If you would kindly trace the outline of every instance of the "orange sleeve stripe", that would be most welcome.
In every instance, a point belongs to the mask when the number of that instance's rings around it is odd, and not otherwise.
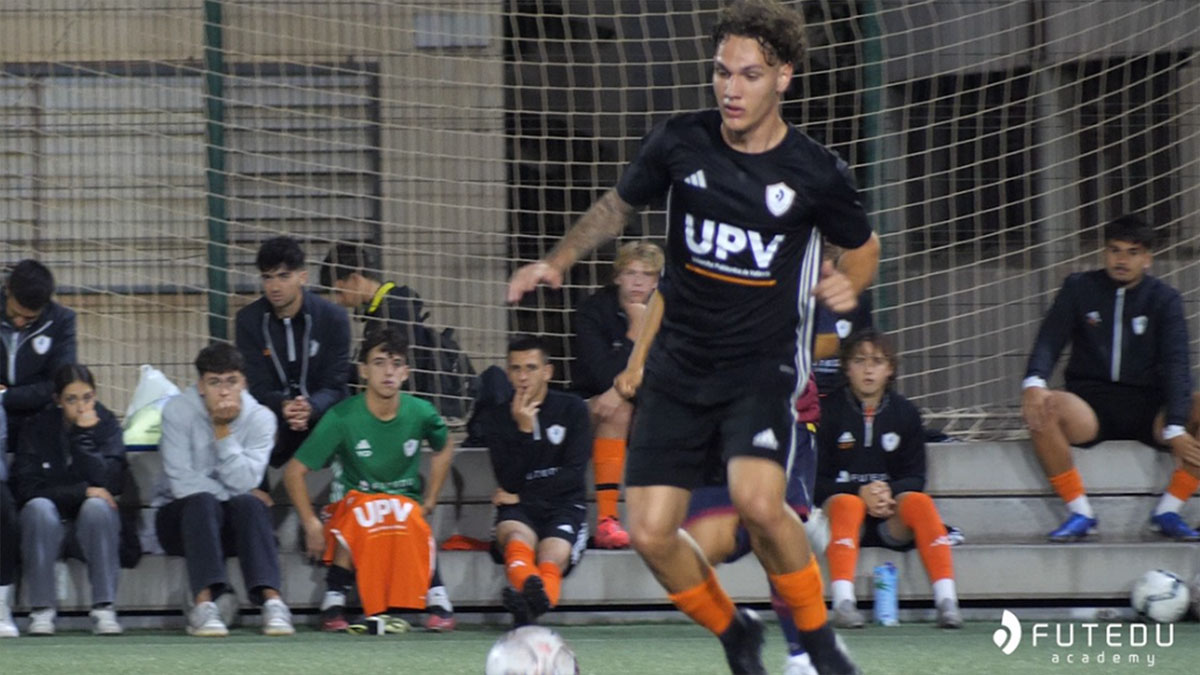
[[[697,274],[722,281],[739,285],[759,287],[771,287],[776,285],[776,280],[753,280],[741,278],[710,271],[694,265],[690,263],[686,263],[685,268]]]

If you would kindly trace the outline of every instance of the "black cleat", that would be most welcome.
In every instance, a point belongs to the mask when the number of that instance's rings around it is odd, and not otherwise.
[[[510,586],[506,586],[503,590],[502,595],[502,602],[505,609],[511,613],[513,617],[513,628],[517,628],[535,623],[535,618],[531,614],[529,606],[523,594]]]
[[[755,611],[747,609],[738,609],[728,628],[718,637],[725,650],[728,665],[733,675],[768,675],[762,661],[762,649],[764,642],[764,624]]]
[[[814,631],[800,633],[801,641],[811,660],[812,664],[821,675],[861,675],[861,672],[852,661],[843,643],[833,630],[828,622],[820,628]]]
[[[531,622],[536,622],[539,617],[549,611],[551,604],[545,589],[543,580],[538,576],[529,576],[525,582],[522,591],[523,596],[531,618]]]

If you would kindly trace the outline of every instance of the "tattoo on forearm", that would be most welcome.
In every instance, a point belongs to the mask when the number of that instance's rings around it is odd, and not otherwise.
[[[587,210],[554,248],[546,259],[554,261],[563,261],[569,265],[580,259],[602,244],[620,235],[627,224],[635,209],[620,199],[615,190],[610,189]]]

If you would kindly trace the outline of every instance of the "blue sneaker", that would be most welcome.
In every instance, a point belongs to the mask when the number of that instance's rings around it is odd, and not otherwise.
[[[1151,528],[1159,532],[1166,537],[1179,541],[1200,541],[1200,532],[1189,527],[1178,513],[1172,512],[1167,512],[1162,514],[1151,516],[1150,521]]]
[[[1088,517],[1074,512],[1061,526],[1047,535],[1051,542],[1076,542],[1091,534],[1098,523],[1097,519]]]

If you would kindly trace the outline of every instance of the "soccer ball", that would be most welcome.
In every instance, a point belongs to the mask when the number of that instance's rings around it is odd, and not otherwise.
[[[561,636],[547,628],[539,626],[525,626],[510,631],[495,642],[488,654],[485,671],[485,675],[579,675],[579,668],[574,655]]]
[[[1190,593],[1185,582],[1172,572],[1159,569],[1147,572],[1135,581],[1131,595],[1131,606],[1140,614],[1157,623],[1172,623],[1181,619],[1188,610]]]

